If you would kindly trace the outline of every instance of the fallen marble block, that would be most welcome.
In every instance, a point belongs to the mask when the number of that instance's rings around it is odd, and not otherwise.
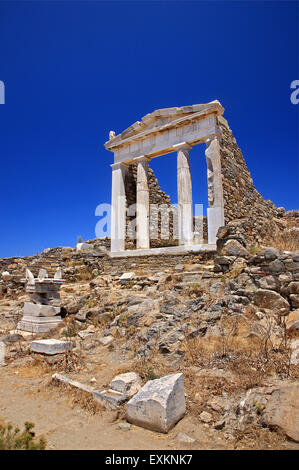
[[[119,280],[121,284],[125,284],[133,280],[135,276],[135,273],[133,272],[126,272],[128,273],[124,273],[120,276]]]
[[[61,354],[71,350],[75,346],[73,341],[65,341],[54,339],[46,339],[44,340],[35,340],[31,342],[30,347],[31,351],[38,353],[50,355],[59,354]]]
[[[63,383],[63,384],[71,386],[80,390],[88,393],[92,393],[94,392],[94,388],[91,386],[90,386],[83,384],[82,383],[71,379],[67,377],[57,373],[56,373],[52,375],[52,379],[56,380],[59,382]]]
[[[141,378],[134,372],[130,372],[121,374],[113,378],[110,384],[110,389],[126,395],[129,399],[134,395],[140,390],[141,386]]]
[[[180,373],[167,376],[147,382],[135,396],[126,404],[127,420],[133,424],[155,431],[166,433],[183,417],[186,411],[186,406],[184,390],[183,375]]]
[[[111,409],[115,409],[122,404],[128,399],[128,396],[119,392],[109,389],[107,390],[97,390],[93,392],[93,396],[95,400],[99,402],[105,406]]]

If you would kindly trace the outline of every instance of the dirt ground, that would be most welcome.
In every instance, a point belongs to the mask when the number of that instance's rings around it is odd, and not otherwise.
[[[111,410],[103,409],[94,414],[78,405],[74,405],[67,390],[59,387],[48,386],[51,379],[51,373],[44,374],[39,368],[24,366],[8,365],[0,369],[0,416],[2,420],[22,427],[25,421],[34,422],[37,436],[43,435],[47,441],[47,449],[117,450],[130,449],[138,450],[187,449],[224,449],[229,448],[228,443],[217,435],[217,431],[211,430],[204,425],[200,425],[191,417],[186,416],[166,435],[154,432],[132,425],[129,430],[122,430],[118,428],[118,423],[123,420],[117,418],[117,412]],[[188,444],[178,442],[176,436],[180,431],[196,439],[196,443]],[[114,373],[110,370],[110,375]]]

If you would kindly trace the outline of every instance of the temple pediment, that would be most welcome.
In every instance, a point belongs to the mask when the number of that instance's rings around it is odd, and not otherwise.
[[[160,109],[146,115],[139,121],[136,122],[119,134],[115,136],[114,132],[110,131],[110,140],[105,143],[105,147],[110,150],[131,140],[135,140],[143,137],[149,134],[161,131],[173,127],[178,127],[185,124],[188,121],[205,117],[207,115],[219,115],[223,114],[224,110],[219,101],[216,100],[206,104],[197,104],[189,106],[177,107]]]

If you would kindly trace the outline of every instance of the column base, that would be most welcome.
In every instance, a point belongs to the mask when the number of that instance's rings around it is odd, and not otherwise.
[[[38,317],[26,316],[24,315],[22,319],[18,322],[17,326],[17,330],[25,331],[35,333],[44,333],[56,328],[61,325],[62,321],[61,316],[45,317]]]
[[[223,207],[216,207],[212,208],[208,208],[207,210],[208,228],[208,243],[211,244],[216,244],[217,239],[216,235],[218,231],[219,227],[223,226],[225,225],[224,216],[224,211]]]

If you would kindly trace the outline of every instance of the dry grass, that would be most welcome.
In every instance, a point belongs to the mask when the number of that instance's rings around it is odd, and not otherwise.
[[[299,229],[293,228],[281,232],[275,233],[275,237],[267,239],[265,243],[266,245],[274,247],[281,251],[295,251],[299,250]]]
[[[36,357],[33,362],[30,363],[30,364],[19,367],[17,367],[15,371],[19,377],[26,378],[34,378],[41,377],[50,372],[51,370],[48,364],[40,357]]]
[[[90,393],[74,388],[69,385],[64,384],[54,379],[52,379],[48,382],[47,387],[56,391],[63,391],[66,396],[68,404],[71,408],[79,407],[87,411],[91,414],[97,414],[102,413],[104,409],[103,405],[96,401]]]
[[[280,450],[283,448],[286,441],[285,437],[281,435],[266,428],[262,428],[256,424],[248,425],[245,430],[237,430],[234,437],[233,446],[235,450],[251,449],[260,450],[265,450],[269,449],[274,450]]]

